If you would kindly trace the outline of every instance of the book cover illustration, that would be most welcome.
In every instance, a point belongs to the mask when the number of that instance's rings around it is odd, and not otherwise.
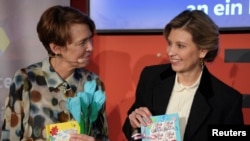
[[[68,141],[70,137],[70,134],[73,133],[80,133],[80,127],[77,121],[70,121],[68,122],[60,123],[47,125],[46,128],[46,132],[48,140],[49,141]]]
[[[177,113],[175,114],[170,114],[154,116],[151,117],[153,123],[147,126],[141,126],[142,141],[181,141],[180,125],[179,121],[179,117]]]

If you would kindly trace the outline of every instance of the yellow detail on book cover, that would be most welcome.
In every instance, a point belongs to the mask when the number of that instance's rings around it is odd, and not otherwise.
[[[73,133],[80,133],[80,127],[77,121],[70,121],[68,122],[60,123],[47,125],[46,128],[47,140],[50,141],[68,141],[70,137],[70,134]]]

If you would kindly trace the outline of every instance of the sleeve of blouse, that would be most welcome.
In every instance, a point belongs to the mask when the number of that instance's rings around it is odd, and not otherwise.
[[[24,132],[24,127],[25,129],[23,122],[25,119],[25,112],[29,111],[24,107],[29,107],[25,101],[23,101],[24,97],[24,93],[28,91],[28,87],[26,79],[20,70],[15,73],[15,74],[13,78],[13,81],[10,86],[9,90],[9,94],[6,99],[5,103],[4,116],[3,126],[2,127],[1,140],[12,140],[12,141],[16,140],[20,140],[23,136]],[[26,101],[28,101],[27,98]]]

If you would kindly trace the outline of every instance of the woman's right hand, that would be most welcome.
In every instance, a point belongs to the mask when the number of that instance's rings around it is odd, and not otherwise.
[[[152,117],[152,115],[148,108],[146,107],[138,107],[140,108],[136,108],[133,112],[129,114],[129,118],[128,116],[131,125],[133,129],[140,128],[141,125],[144,126],[150,125],[152,122],[150,118],[151,115]]]
[[[94,137],[93,137],[83,134],[72,133],[70,137],[69,141],[95,141]]]

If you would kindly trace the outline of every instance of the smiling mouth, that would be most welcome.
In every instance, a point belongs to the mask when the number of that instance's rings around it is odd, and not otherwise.
[[[171,59],[171,61],[170,59],[171,63],[176,63],[182,61],[178,59]]]
[[[76,61],[79,63],[83,63],[85,59],[86,60],[90,59],[90,55],[85,55],[87,56],[82,56]]]

